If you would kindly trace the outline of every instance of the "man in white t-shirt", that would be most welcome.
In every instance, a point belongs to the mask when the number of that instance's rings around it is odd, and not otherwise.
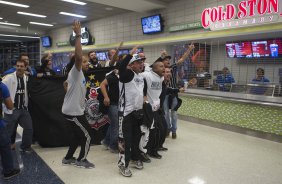
[[[95,167],[94,164],[89,162],[86,158],[90,147],[91,137],[91,128],[84,114],[85,109],[86,83],[85,78],[83,72],[88,69],[89,65],[86,59],[83,59],[82,52],[82,47],[80,42],[81,34],[81,29],[80,22],[76,21],[73,24],[73,29],[76,34],[75,49],[75,54],[71,61],[73,64],[69,73],[68,72],[68,76],[65,87],[66,87],[66,93],[63,104],[62,108],[62,112],[68,121],[70,125],[71,133],[72,136],[68,152],[62,161],[62,165],[74,165],[78,167],[90,169]],[[73,153],[74,154],[78,146],[81,146],[79,157],[77,159],[73,157]]]

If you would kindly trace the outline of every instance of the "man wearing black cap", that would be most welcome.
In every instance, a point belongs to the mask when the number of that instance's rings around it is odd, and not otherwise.
[[[168,136],[170,131],[172,132],[172,138],[176,140],[177,120],[177,116],[176,109],[178,105],[179,107],[180,100],[177,93],[167,93],[165,97],[163,108],[165,114],[165,118],[168,125]],[[171,75],[170,81],[167,85],[168,89],[169,88],[173,90],[166,90],[169,91],[176,91],[173,89],[178,89],[177,84],[177,65],[181,65],[187,59],[191,52],[194,48],[194,44],[190,44],[187,50],[181,58],[176,62],[171,65],[170,66],[170,62],[171,56],[168,56],[166,52],[164,51],[161,58],[158,60],[162,60],[166,68],[171,68]],[[171,109],[170,115],[169,113],[169,109]]]
[[[143,120],[143,100],[144,78],[139,74],[143,71],[144,65],[142,59],[135,53],[138,47],[134,47],[131,52],[131,54],[126,56],[124,60],[120,62],[119,69],[120,79],[119,88],[120,92],[119,105],[119,135],[118,146],[120,151],[118,165],[120,172],[123,176],[130,177],[132,174],[129,168],[128,168],[130,160],[133,160],[134,167],[138,169],[143,169],[143,164],[140,159],[141,159],[140,152],[138,147],[140,139],[140,126]]]

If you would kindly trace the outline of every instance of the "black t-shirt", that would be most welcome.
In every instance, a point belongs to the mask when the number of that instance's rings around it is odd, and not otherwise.
[[[118,104],[119,96],[119,79],[114,72],[110,72],[112,73],[107,76],[106,77],[106,78],[108,82],[108,97],[109,95],[111,105],[116,105]]]
[[[24,106],[25,100],[25,90],[24,81],[23,77],[17,77],[17,79],[18,83],[15,97],[14,102],[14,107],[17,109],[23,109],[26,107]]]

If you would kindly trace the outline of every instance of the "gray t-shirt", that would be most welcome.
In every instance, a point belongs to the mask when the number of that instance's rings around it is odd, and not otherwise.
[[[64,98],[64,102],[62,108],[62,110],[63,114],[73,116],[80,116],[84,114],[85,106],[86,87],[86,83],[84,75],[82,70],[78,71],[74,64],[68,75],[67,81],[68,85],[66,94]]]

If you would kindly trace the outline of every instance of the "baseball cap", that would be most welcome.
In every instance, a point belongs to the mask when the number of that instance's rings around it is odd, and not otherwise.
[[[133,54],[133,56],[131,60],[130,59],[129,64],[133,63],[135,61],[140,61],[143,59],[141,58],[140,57],[138,54]]]

